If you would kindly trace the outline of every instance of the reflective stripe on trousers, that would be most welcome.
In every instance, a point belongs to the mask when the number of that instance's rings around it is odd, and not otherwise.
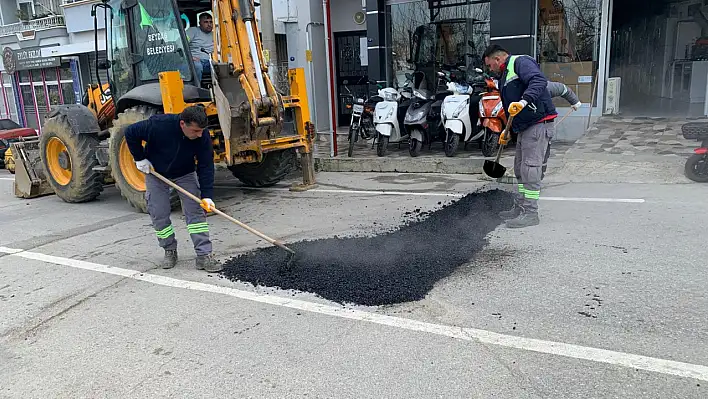
[[[152,175],[146,175],[146,194],[147,208],[151,218],[160,246],[165,249],[177,249],[177,242],[170,218],[171,211],[170,186]],[[180,193],[182,207],[187,223],[187,229],[197,255],[209,255],[212,251],[212,244],[209,238],[209,231],[205,213],[199,204]],[[200,198],[200,193],[196,173],[192,173],[171,180],[196,196]]]
[[[550,141],[555,133],[555,125],[553,121],[548,123],[538,123],[519,133],[516,149],[514,169],[518,184],[517,202],[528,212],[534,213],[538,211],[538,206],[537,202],[540,197],[541,185],[543,174],[543,166]]]

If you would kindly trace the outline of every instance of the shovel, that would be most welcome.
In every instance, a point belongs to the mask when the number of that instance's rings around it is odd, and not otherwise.
[[[504,148],[507,144],[500,144],[500,146],[496,157],[494,161],[485,160],[483,167],[485,174],[492,178],[496,178],[497,179],[503,177],[507,169],[507,168],[499,163]],[[514,116],[510,116],[510,117],[500,137],[500,143],[502,142],[502,138],[508,142],[508,138],[509,132]]]
[[[500,145],[495,161],[486,160],[483,166],[483,170],[489,177],[497,179],[503,177],[506,172],[507,168],[500,164],[499,161],[505,145]],[[513,120],[514,116],[511,116],[508,121],[506,126],[500,137],[500,142],[502,138],[505,138],[509,134],[509,130]],[[557,123],[559,124],[563,122],[574,110],[572,109]]]
[[[286,266],[289,267],[293,260],[295,255],[294,251],[286,246],[281,242],[271,238],[230,216],[215,208],[210,210],[245,229],[255,235],[263,239],[276,246],[277,246],[290,253]],[[202,205],[202,200],[192,194],[185,189],[174,183],[157,172],[152,169],[150,173],[162,181],[185,195],[196,202]]]

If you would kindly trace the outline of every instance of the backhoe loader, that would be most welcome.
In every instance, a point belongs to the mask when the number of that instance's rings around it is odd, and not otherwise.
[[[16,184],[17,196],[32,197],[44,178],[55,193],[66,202],[75,203],[90,201],[98,197],[106,184],[114,183],[124,198],[138,211],[146,212],[144,175],[137,170],[124,138],[125,127],[158,113],[180,113],[186,106],[201,105],[207,112],[216,162],[224,164],[245,185],[253,187],[271,186],[282,180],[294,167],[299,151],[304,183],[292,188],[302,190],[315,186],[312,154],[314,132],[309,117],[303,69],[289,69],[290,96],[281,96],[271,82],[263,56],[253,0],[104,0],[92,6],[97,54],[99,40],[106,40],[107,60],[94,64],[98,77],[102,68],[108,71],[108,82],[91,83],[81,104],[55,106],[46,118],[37,145],[25,143],[14,150],[17,169],[28,169],[29,182]],[[190,52],[183,19],[197,20],[197,14],[209,11],[214,21],[214,51],[206,56],[211,59],[211,71],[206,71],[201,82],[196,82],[194,61]],[[295,134],[284,134],[283,117],[286,108],[294,109]],[[106,36],[99,39],[98,16],[103,16]],[[34,146],[41,162],[33,162],[29,153]],[[42,170],[32,170],[28,163],[40,165]]]

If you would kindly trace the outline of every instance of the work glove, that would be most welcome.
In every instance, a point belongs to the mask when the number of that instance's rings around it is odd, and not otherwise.
[[[514,102],[510,104],[509,109],[508,111],[511,116],[515,116],[519,114],[528,103],[527,101],[522,99],[522,100],[518,102]]]
[[[136,165],[138,169],[142,172],[148,175],[151,171],[152,165],[150,161],[146,159],[142,159],[144,160],[136,161]]]
[[[503,146],[507,145],[509,143],[510,139],[510,133],[507,131],[503,131],[499,138],[498,143]]]
[[[204,198],[201,202],[201,207],[207,212],[212,212],[215,208],[216,210],[215,205],[212,199],[208,198]]]
[[[582,104],[580,101],[578,102],[577,103],[572,105],[571,107],[574,111],[578,111]]]

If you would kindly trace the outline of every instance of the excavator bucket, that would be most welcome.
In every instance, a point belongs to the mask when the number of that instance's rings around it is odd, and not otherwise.
[[[15,181],[14,186],[15,192],[15,196],[21,198],[33,198],[53,194],[54,192],[49,185],[43,168],[41,162],[39,146],[39,139],[34,140],[20,141],[11,144],[12,152],[15,164]]]

